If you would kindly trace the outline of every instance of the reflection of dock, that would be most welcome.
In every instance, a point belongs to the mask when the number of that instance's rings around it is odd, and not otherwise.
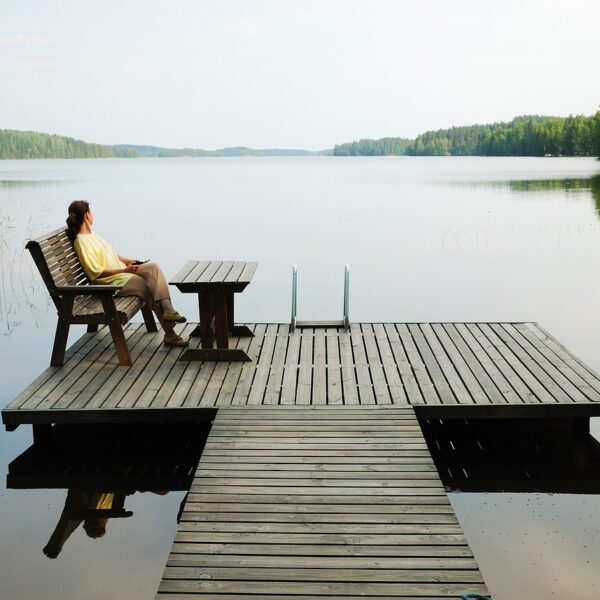
[[[574,435],[572,422],[568,419],[429,419],[419,422],[443,483],[447,490],[469,492],[569,493],[574,494],[600,494],[600,443],[589,435]]]
[[[8,465],[7,487],[17,489],[52,489],[61,488],[110,491],[184,491],[189,489],[209,426],[190,423],[173,425],[116,425],[104,426],[84,425],[80,426],[60,425],[55,428],[50,443],[34,444]]]
[[[298,327],[292,334],[285,324],[250,324],[254,337],[232,338],[230,346],[246,351],[251,362],[179,361],[183,350],[163,346],[161,334],[147,333],[141,324],[128,324],[126,331],[134,365],[119,366],[107,328],[84,336],[69,350],[63,367],[49,367],[1,413],[6,429],[32,423],[38,444],[54,444],[64,424],[119,424],[127,431],[135,423],[199,422],[216,419],[199,462],[159,594],[162,600],[188,595],[210,598],[280,598],[413,597],[458,598],[465,592],[486,592],[481,575],[443,489],[595,492],[592,475],[599,461],[598,445],[589,436],[589,417],[600,415],[600,378],[535,323],[361,323],[349,327]],[[44,450],[36,447],[12,463],[8,480],[16,487],[77,485],[53,463],[44,463]],[[181,489],[190,483],[193,469],[186,469],[187,481],[156,479],[149,489]],[[519,441],[514,433],[525,425],[516,419],[526,419],[541,427]],[[106,483],[127,485],[128,476],[118,468]],[[203,445],[202,436],[198,436],[194,466]],[[143,477],[131,488],[151,485]],[[442,477],[436,473],[430,450]],[[34,474],[37,464],[47,465]]]

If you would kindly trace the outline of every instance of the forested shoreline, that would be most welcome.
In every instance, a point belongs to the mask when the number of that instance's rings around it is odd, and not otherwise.
[[[600,110],[593,115],[588,117],[581,115],[565,117],[525,116],[517,117],[509,122],[459,127],[426,132],[413,139],[397,138],[367,139],[334,146],[334,156],[374,156],[397,155],[420,156],[593,156],[600,157]]]
[[[28,131],[0,130],[0,159],[36,159],[59,158],[102,158],[117,157],[122,158],[136,156],[130,149],[85,142],[74,138],[56,135]]]
[[[223,148],[216,150],[208,150],[189,148],[166,148],[154,146],[134,145],[105,145],[90,143],[70,137],[28,131],[6,130],[0,130],[0,159],[55,159],[100,158],[177,157],[183,156],[194,157],[264,156],[304,156],[322,154],[332,154],[331,150],[317,152],[295,149],[255,149],[244,147]]]
[[[211,150],[188,148],[165,148],[154,146],[130,145],[105,145],[85,142],[74,138],[30,131],[0,130],[0,159],[105,158],[168,157],[289,156],[332,155],[339,156],[593,156],[600,157],[600,110],[591,116],[580,115],[565,117],[530,116],[518,116],[510,122],[465,126],[426,132],[413,139],[397,137],[387,137],[379,139],[367,139],[335,145],[333,150],[313,151],[294,149],[253,149],[245,147],[236,147]]]

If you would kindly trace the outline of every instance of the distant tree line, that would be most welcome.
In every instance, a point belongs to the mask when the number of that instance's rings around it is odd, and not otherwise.
[[[594,115],[588,117],[580,115],[565,117],[525,116],[518,117],[507,123],[466,126],[427,132],[412,140],[401,138],[364,139],[356,142],[342,144],[334,146],[334,155],[339,156],[391,155],[436,156],[594,156],[600,157],[600,110]]]
[[[93,158],[126,157],[137,156],[134,152],[129,149],[97,144],[89,143],[73,138],[34,132],[9,130],[0,130],[0,159],[31,159],[54,158]]]
[[[253,149],[245,147],[236,147],[213,150],[208,150],[189,148],[165,148],[154,146],[132,145],[105,145],[89,143],[69,137],[27,131],[5,130],[0,130],[0,159],[62,159],[85,158],[124,158],[147,157],[209,157],[258,156],[305,156],[323,154],[331,154],[333,150],[326,150],[319,152],[313,152],[305,150],[285,149]]]

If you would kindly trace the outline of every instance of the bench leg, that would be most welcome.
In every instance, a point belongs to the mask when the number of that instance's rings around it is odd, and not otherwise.
[[[151,309],[144,305],[141,309],[145,324],[147,332],[156,332],[158,331],[154,317]]]
[[[100,326],[96,323],[97,324],[88,324],[87,327],[87,332],[90,333],[97,332],[99,327]]]
[[[102,300],[103,307],[108,320],[108,324],[120,365],[125,366],[132,366],[132,361],[121,322],[119,320],[113,296],[107,297],[103,295]]]
[[[61,366],[63,365],[70,326],[70,322],[59,318],[57,325],[50,364],[52,366]]]
[[[68,294],[61,302],[52,353],[50,366],[63,366],[70,325],[70,319],[72,315],[72,311],[74,302],[74,296]]]

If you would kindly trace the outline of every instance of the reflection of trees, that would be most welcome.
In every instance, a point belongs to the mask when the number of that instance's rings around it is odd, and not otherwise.
[[[61,185],[65,183],[63,181],[55,180],[14,180],[7,179],[3,180],[0,180],[0,188],[11,188],[34,187],[47,187],[53,185]]]
[[[592,182],[593,178],[570,178],[556,179],[522,180],[508,181],[511,191],[520,192],[535,192],[556,191],[573,192],[588,191],[592,188]]]
[[[500,181],[483,181],[461,182],[460,185],[466,185],[476,187],[482,187],[503,189],[509,188],[511,192],[518,193],[541,193],[546,192],[581,193],[590,192],[593,199],[596,211],[600,217],[600,173],[593,176],[582,178],[566,178],[518,180]]]
[[[590,178],[591,184],[591,189],[592,197],[594,201],[597,213],[600,215],[600,174],[594,176]]]
[[[600,215],[600,173],[591,177],[585,178],[542,179],[538,180],[515,180],[509,182],[511,191],[520,192],[541,192],[550,191],[577,192],[590,192],[595,205],[596,212]]]

